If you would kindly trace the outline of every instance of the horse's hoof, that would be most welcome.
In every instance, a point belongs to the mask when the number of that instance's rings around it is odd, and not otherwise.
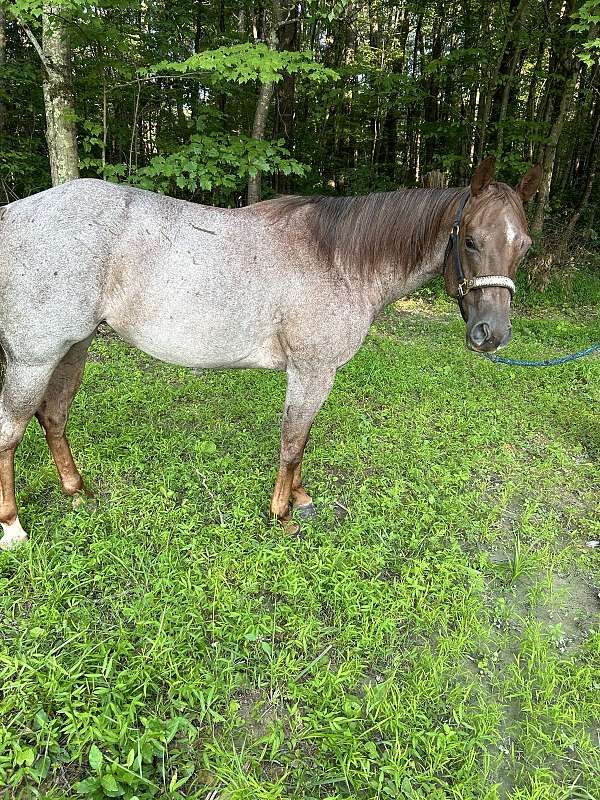
[[[18,518],[13,523],[9,524],[2,523],[4,533],[0,541],[0,550],[11,550],[16,548],[27,540],[27,534],[23,529]]]
[[[293,509],[294,513],[297,513],[300,519],[305,521],[313,519],[317,517],[317,511],[313,502],[303,505],[296,505]]]

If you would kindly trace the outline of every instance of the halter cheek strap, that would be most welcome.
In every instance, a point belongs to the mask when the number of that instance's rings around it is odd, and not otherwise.
[[[507,276],[499,275],[480,276],[467,279],[463,271],[460,254],[460,245],[459,236],[463,213],[470,196],[470,191],[464,195],[459,204],[455,216],[451,232],[444,256],[444,265],[449,255],[452,251],[454,266],[458,284],[457,297],[462,315],[466,319],[462,304],[463,299],[471,290],[489,287],[500,287],[508,290],[512,299],[516,291],[515,283]]]

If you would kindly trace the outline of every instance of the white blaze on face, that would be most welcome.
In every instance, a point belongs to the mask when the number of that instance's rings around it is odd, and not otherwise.
[[[509,221],[507,221],[506,228],[506,239],[509,244],[512,244],[517,238],[518,232],[514,225]]]
[[[11,524],[1,523],[4,533],[0,541],[0,550],[8,550],[16,547],[27,540],[27,534],[22,527],[18,517]]]

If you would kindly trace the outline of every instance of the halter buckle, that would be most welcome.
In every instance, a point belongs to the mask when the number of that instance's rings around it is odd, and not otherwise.
[[[464,298],[469,292],[473,288],[474,280],[465,278],[463,281],[458,284],[458,295],[460,299]]]

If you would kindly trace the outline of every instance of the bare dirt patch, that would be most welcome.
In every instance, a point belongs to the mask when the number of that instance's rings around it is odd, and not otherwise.
[[[269,698],[264,690],[249,688],[238,690],[234,696],[235,701],[239,704],[238,715],[242,720],[249,738],[253,741],[259,740],[268,735],[275,725],[281,724],[286,738],[290,732],[290,720],[287,708],[282,699]]]

